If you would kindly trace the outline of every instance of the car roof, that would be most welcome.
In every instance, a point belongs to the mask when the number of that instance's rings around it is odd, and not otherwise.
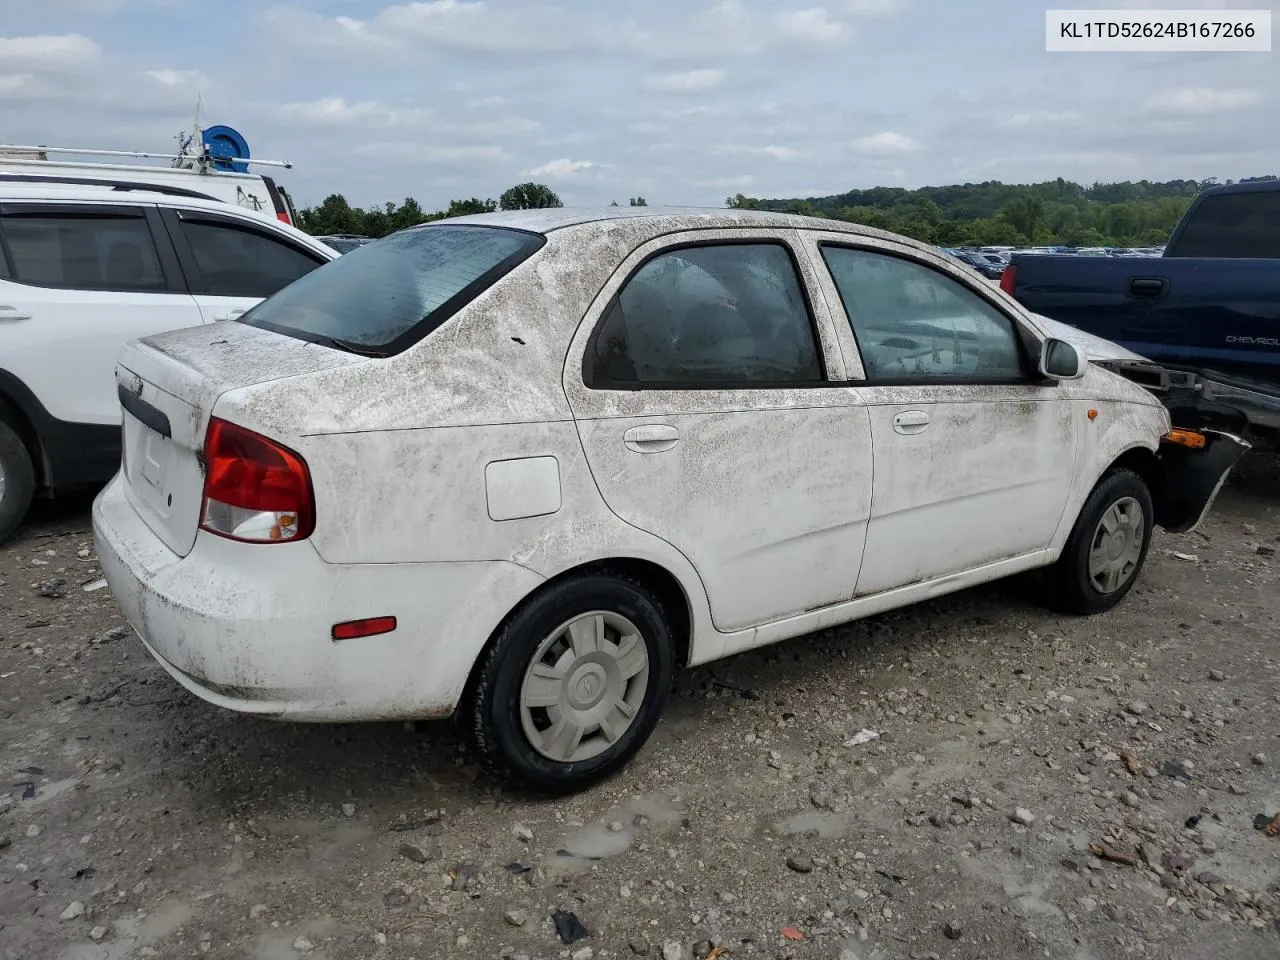
[[[823,230],[900,241],[905,238],[881,230],[843,221],[766,211],[728,208],[676,207],[611,207],[571,208],[567,207],[485,213],[439,221],[421,226],[470,224],[521,229],[544,235],[574,228],[587,228],[623,221],[651,221],[650,233],[654,236],[687,230],[750,227]],[[936,253],[933,247],[913,241],[906,241],[920,249]]]
[[[176,195],[158,190],[153,191],[142,188],[116,189],[109,185],[83,184],[71,181],[29,182],[9,180],[0,177],[0,201],[11,200],[97,202],[119,205],[130,201],[204,209],[223,213],[231,211],[270,222],[277,219],[262,212],[257,213],[223,200],[192,196]]]
[[[1240,194],[1270,192],[1280,191],[1280,180],[1256,180],[1231,184],[1218,185],[1201,190],[1201,196],[1214,196],[1228,194]]]

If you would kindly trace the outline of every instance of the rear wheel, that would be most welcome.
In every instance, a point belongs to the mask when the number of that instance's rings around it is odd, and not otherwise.
[[[673,640],[662,605],[642,584],[621,576],[592,575],[556,584],[539,594],[506,623],[487,650],[462,718],[476,753],[486,768],[522,786],[543,792],[562,793],[581,789],[617,771],[640,749],[656,725],[667,695],[674,666]]]
[[[1059,560],[1047,572],[1047,585],[1051,604],[1064,612],[1085,615],[1103,612],[1117,605],[1129,592],[1143,567],[1150,544],[1154,515],[1152,499],[1145,482],[1134,472],[1121,468],[1105,476],[1085,503]]]
[[[7,423],[0,419],[0,543],[6,542],[17,529],[25,517],[31,502],[35,486],[34,468],[27,450],[21,439]]]

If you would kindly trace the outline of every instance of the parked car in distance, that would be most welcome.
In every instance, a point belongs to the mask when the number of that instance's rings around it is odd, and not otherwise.
[[[89,184],[76,181],[0,181],[0,542],[10,537],[24,518],[33,495],[53,496],[107,480],[119,469],[121,454],[121,410],[114,370],[116,356],[126,341],[168,330],[233,318],[299,277],[336,257],[332,250],[286,224],[219,201],[136,188],[130,182]]]
[[[1002,276],[1004,267],[1003,262],[992,263],[982,254],[960,250],[956,250],[950,254],[955,259],[966,265],[988,279],[998,279]]]
[[[363,245],[372,242],[370,238],[352,235],[325,235],[314,238],[327,245],[340,254],[349,253]]]
[[[1248,427],[1280,435],[1280,227],[1280,181],[1256,181],[1206,189],[1192,203],[1173,231],[1162,257],[1113,256],[1088,260],[1077,257],[1020,258],[1004,275],[1001,285],[1028,309],[1117,342],[1156,363],[1143,374],[1145,382],[1185,417],[1240,431]]]
[[[1167,412],[1150,393],[1088,360],[1119,348],[1027,313],[994,286],[923,244],[849,224],[757,211],[556,210],[485,214],[419,226],[381,240],[306,276],[231,323],[153,336],[126,347],[118,367],[126,449],[123,470],[94,502],[93,523],[100,565],[128,621],[174,680],[210,703],[280,719],[344,721],[455,716],[487,767],[541,791],[575,790],[620,768],[654,730],[677,665],[698,664],[1015,573],[1040,569],[1056,606],[1078,614],[1110,609],[1136,582],[1156,524],[1175,531],[1195,526],[1245,445],[1226,434],[1173,432]],[[1046,331],[1066,328],[1077,346]]]

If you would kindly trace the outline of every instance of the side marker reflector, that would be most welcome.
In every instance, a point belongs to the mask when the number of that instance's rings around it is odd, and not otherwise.
[[[393,616],[381,616],[335,624],[332,628],[332,639],[336,641],[362,638],[384,634],[394,631],[397,627],[397,619]]]

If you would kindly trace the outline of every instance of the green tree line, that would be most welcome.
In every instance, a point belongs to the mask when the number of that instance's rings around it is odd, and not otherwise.
[[[796,213],[860,223],[942,246],[995,245],[1147,246],[1163,243],[1195,195],[1218,180],[1130,181],[1084,185],[1060,179],[1033,184],[1006,184],[996,181],[918,188],[875,187],[832,196],[800,199],[763,199],[737,195],[726,199],[728,207]],[[497,200],[473,198],[451,201],[444,210],[426,212],[414,198],[367,209],[351,207],[341,194],[330,195],[320,205],[299,211],[300,226],[313,235],[346,234],[379,237],[419,223],[491,211],[561,207],[561,199],[546,185],[526,182],[507,189]],[[629,198],[628,206],[648,206],[644,196]],[[1276,180],[1269,175],[1245,180]]]
[[[300,228],[314,236],[349,235],[379,238],[399,230],[422,223],[454,217],[486,213],[500,209],[509,210],[563,207],[561,199],[546,185],[533,183],[515,185],[502,193],[498,200],[474,198],[450,201],[446,209],[427,213],[415,198],[407,198],[399,205],[389,201],[380,207],[361,209],[350,205],[342,194],[329,195],[319,206],[302,209],[298,215]]]
[[[1086,186],[1061,179],[1026,185],[1006,184],[996,181],[914,189],[879,187],[832,196],[800,199],[760,199],[737,195],[726,200],[729,207],[796,213],[860,223],[942,246],[991,245],[1145,246],[1163,244],[1195,195],[1205,188],[1219,184],[1219,180],[1127,181]],[[1274,180],[1271,175],[1244,180]]]

